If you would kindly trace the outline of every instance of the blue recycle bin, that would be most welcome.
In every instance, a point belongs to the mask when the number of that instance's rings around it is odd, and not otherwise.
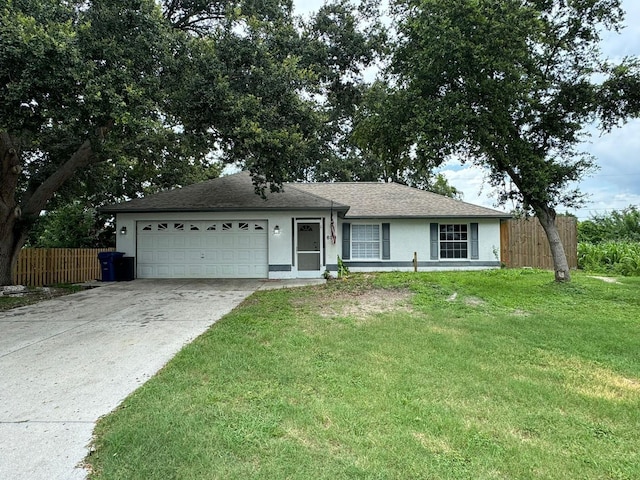
[[[102,279],[103,282],[109,282],[116,281],[116,272],[115,261],[123,257],[125,253],[119,252],[101,252],[97,254],[101,265]]]

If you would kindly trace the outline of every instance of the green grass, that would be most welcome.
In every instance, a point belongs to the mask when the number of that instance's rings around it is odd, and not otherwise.
[[[487,272],[357,275],[316,288],[258,292],[185,349],[157,375],[96,426],[95,452],[87,459],[97,479],[601,479],[640,479],[640,278],[626,278],[614,285],[576,273],[572,284],[553,284],[551,273],[526,270],[501,270]]]

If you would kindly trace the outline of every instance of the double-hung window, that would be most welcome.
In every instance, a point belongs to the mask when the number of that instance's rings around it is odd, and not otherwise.
[[[468,224],[439,224],[439,238],[440,258],[447,259],[464,259],[468,258],[469,247],[468,240]]]
[[[351,258],[356,259],[380,259],[380,225],[359,225],[355,224],[351,226]]]

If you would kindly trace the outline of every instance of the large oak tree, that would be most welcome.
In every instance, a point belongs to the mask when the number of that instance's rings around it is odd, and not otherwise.
[[[489,169],[489,182],[498,189],[500,202],[512,199],[537,216],[546,232],[553,256],[557,280],[570,280],[570,274],[565,254],[555,223],[557,206],[578,206],[583,199],[575,183],[595,167],[593,159],[579,149],[586,136],[586,127],[596,121],[604,131],[629,117],[637,115],[640,108],[640,79],[637,60],[628,58],[616,63],[604,59],[599,47],[603,32],[621,28],[624,15],[618,0],[398,0],[391,3],[398,33],[393,58],[387,74],[392,112],[398,112],[394,139],[400,140],[418,165],[432,167],[453,156]],[[379,138],[375,128],[361,127],[373,142]],[[385,118],[387,107],[371,113],[374,117]]]
[[[324,116],[308,92],[318,76],[301,65],[301,37],[292,14],[292,3],[286,0],[252,1],[154,0],[67,0],[8,0],[0,10],[0,284],[10,284],[12,268],[30,229],[42,211],[79,198],[96,206],[103,202],[139,195],[155,189],[184,184],[219,172],[219,163],[239,163],[252,171],[258,188],[281,183],[321,154],[318,130],[324,127]]]

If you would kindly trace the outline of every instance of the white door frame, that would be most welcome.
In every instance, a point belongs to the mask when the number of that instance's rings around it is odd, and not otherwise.
[[[324,257],[324,250],[325,246],[323,240],[324,236],[323,229],[323,223],[321,218],[295,218],[295,224],[294,253],[296,262],[297,278],[319,278],[324,270],[325,266],[323,261]],[[319,251],[298,251],[298,239],[299,225],[303,224],[318,224],[318,233]],[[300,261],[299,254],[317,254],[319,257],[319,270],[300,270]]]

